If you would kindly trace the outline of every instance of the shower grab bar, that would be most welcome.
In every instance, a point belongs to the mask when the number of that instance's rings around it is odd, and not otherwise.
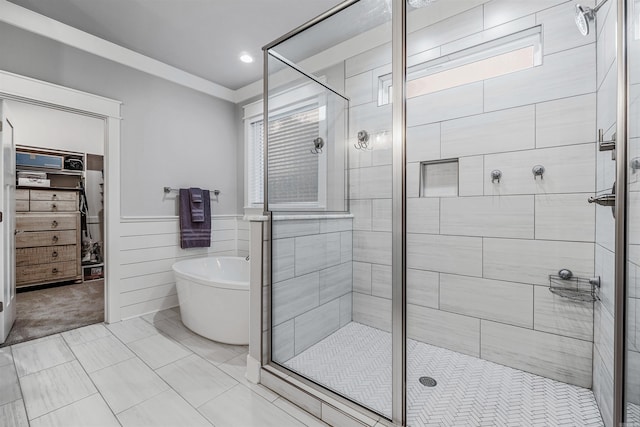
[[[179,192],[179,189],[168,187],[165,186],[163,189],[164,193],[167,194],[171,193],[172,192]],[[213,195],[217,197],[221,192],[221,191],[216,189],[212,191]]]

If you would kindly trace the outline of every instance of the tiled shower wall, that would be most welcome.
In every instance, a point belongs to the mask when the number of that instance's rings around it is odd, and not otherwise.
[[[352,218],[329,219],[316,217],[299,217],[273,219],[271,228],[272,246],[272,313],[273,331],[272,358],[278,362],[284,362],[326,337],[351,321],[352,315]]]
[[[615,222],[610,208],[597,206],[596,211],[595,274],[601,278],[600,300],[594,304],[594,333],[593,390],[606,426],[613,426],[613,374],[614,360],[613,356],[614,312],[614,275],[615,265],[614,246]],[[596,55],[597,59],[597,128],[605,131],[605,140],[610,140],[616,129],[617,74],[615,43],[617,6],[615,2],[608,2],[598,13],[596,21],[597,45]],[[616,162],[612,159],[611,152],[597,152],[597,195],[611,193],[615,177]]]
[[[548,276],[566,267],[579,277],[590,278],[594,272],[595,208],[586,201],[596,187],[596,36],[581,37],[573,21],[574,1],[521,2],[490,1],[409,35],[409,63],[433,58],[491,36],[543,25],[543,65],[534,68],[410,99],[407,108],[407,238],[408,334],[411,338],[584,387],[592,385],[593,304],[573,302],[550,294]],[[391,322],[390,277],[391,253],[391,154],[383,139],[372,151],[350,150],[351,209],[354,215],[353,250],[354,269],[353,320],[389,331]],[[391,130],[391,106],[377,106],[378,76],[389,73],[389,46],[380,46],[346,61],[346,92],[351,99],[350,133],[363,129],[375,134]],[[457,197],[420,197],[420,163],[446,159],[458,160]],[[532,167],[541,164],[546,170],[543,178],[534,179]],[[491,183],[490,172],[502,170],[501,182]]]

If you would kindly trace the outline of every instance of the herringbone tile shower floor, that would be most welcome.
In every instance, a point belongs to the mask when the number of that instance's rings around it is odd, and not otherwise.
[[[591,390],[571,385],[445,349],[410,340],[407,347],[408,411],[409,426],[573,426],[580,427],[603,426],[600,413]],[[352,322],[284,364],[290,368],[387,416],[391,414],[391,334],[358,323]],[[436,378],[437,386],[431,388],[421,385],[418,380],[424,375]]]

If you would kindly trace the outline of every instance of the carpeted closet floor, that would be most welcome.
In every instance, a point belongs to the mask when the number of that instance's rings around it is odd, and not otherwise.
[[[17,318],[7,340],[2,346],[6,346],[58,333],[88,325],[104,321],[104,279],[90,282],[60,286],[18,293],[16,296]]]

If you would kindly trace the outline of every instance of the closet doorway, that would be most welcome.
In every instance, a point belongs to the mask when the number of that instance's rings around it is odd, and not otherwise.
[[[3,174],[0,209],[4,220],[0,235],[3,246],[16,246],[10,253],[14,256],[0,256],[0,275],[3,279],[0,295],[0,347],[98,322],[114,323],[120,320],[119,285],[116,275],[120,216],[120,174],[118,161],[120,150],[120,102],[0,70],[0,100],[11,114],[13,143],[10,150],[3,150],[3,158],[12,159],[12,177]],[[39,321],[48,324],[44,331],[24,334],[15,338],[8,336],[12,326],[20,329],[21,301],[30,305],[30,298],[60,317]],[[65,116],[83,122],[75,138],[71,136]],[[89,284],[93,291],[78,296],[74,290]],[[41,261],[48,267],[43,271],[31,268],[25,274],[25,266],[38,266]],[[67,295],[51,297],[39,292],[46,290]],[[40,170],[55,163],[55,171]],[[56,139],[68,145],[54,145]],[[46,224],[53,230],[39,230]],[[84,308],[91,316],[78,312]],[[63,133],[61,138],[54,128]],[[19,216],[30,216],[26,221]],[[21,124],[28,126],[21,130]]]
[[[13,100],[4,100],[4,107],[13,126],[15,169],[12,179],[16,186],[14,194],[13,225],[15,229],[15,246],[12,256],[15,268],[15,321],[3,345],[11,345],[104,321],[104,186],[105,121],[98,118]]]

